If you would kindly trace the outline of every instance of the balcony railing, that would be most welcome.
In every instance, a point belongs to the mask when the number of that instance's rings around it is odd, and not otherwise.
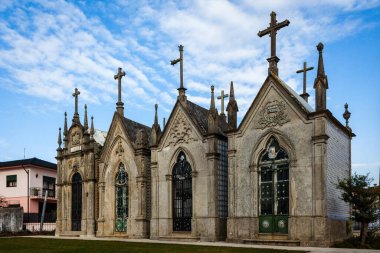
[[[31,187],[30,190],[30,198],[33,199],[43,199],[45,198],[46,190],[44,190],[40,187]],[[47,198],[50,199],[56,199],[56,195],[54,190],[47,190]]]

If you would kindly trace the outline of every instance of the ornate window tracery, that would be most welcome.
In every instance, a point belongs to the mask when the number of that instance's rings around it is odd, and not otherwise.
[[[116,212],[115,225],[115,230],[118,232],[123,232],[127,231],[128,211],[129,211],[128,206],[129,197],[128,186],[128,174],[126,171],[123,163],[120,163],[115,182],[115,208]]]

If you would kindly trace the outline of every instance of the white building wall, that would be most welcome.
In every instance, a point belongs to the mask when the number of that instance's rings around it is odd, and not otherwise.
[[[327,214],[329,218],[341,220],[348,220],[349,216],[349,205],[341,199],[341,191],[337,189],[338,180],[341,179],[348,178],[350,175],[350,152],[351,154],[350,145],[350,138],[340,130],[333,124],[330,121],[327,125],[327,135],[329,136],[327,148]]]

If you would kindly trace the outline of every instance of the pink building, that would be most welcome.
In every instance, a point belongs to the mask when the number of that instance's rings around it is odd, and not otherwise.
[[[44,197],[47,190],[47,203],[45,213],[45,222],[55,222],[56,216],[56,207],[57,203],[55,187],[56,182],[57,168],[56,164],[52,163],[36,158],[31,158],[29,159],[17,160],[4,162],[0,162],[0,206],[22,206],[24,211],[24,223],[32,222],[36,223],[40,222],[43,206]]]

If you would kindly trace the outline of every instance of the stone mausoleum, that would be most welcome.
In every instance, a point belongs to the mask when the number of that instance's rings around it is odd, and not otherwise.
[[[223,100],[227,95],[221,94],[222,107],[220,114],[215,105],[214,86],[211,87],[210,108],[204,108],[187,99],[183,73],[183,45],[179,46],[180,57],[172,61],[172,65],[180,63],[180,85],[178,89],[178,97],[166,124],[158,124],[158,108],[155,104],[155,115],[152,128],[125,117],[121,83],[124,73],[120,67],[114,78],[118,81],[118,98],[116,110],[108,131],[104,132],[94,129],[93,117],[89,126],[86,105],[82,123],[78,111],[78,89],[74,91],[75,111],[70,128],[65,114],[62,139],[60,128],[58,140],[57,159],[58,172],[57,183],[58,208],[56,236],[64,236],[146,238],[168,240],[229,241],[251,243],[277,243],[291,245],[329,246],[334,241],[345,239],[350,232],[348,226],[350,207],[340,199],[340,193],[336,188],[337,179],[351,176],[351,139],[355,136],[348,125],[350,114],[346,104],[344,114],[345,126],[328,110],[326,103],[326,93],[329,86],[323,63],[323,44],[318,44],[318,68],[314,83],[315,95],[315,109],[309,105],[306,89],[306,71],[311,70],[305,65],[299,72],[304,74],[304,92],[299,95],[278,77],[278,70],[275,43],[277,31],[289,24],[288,20],[277,23],[276,14],[272,11],[270,27],[259,32],[259,37],[270,34],[272,47],[267,77],[239,125],[237,121],[238,101],[234,94],[234,85],[231,81],[228,104],[225,109]]]

